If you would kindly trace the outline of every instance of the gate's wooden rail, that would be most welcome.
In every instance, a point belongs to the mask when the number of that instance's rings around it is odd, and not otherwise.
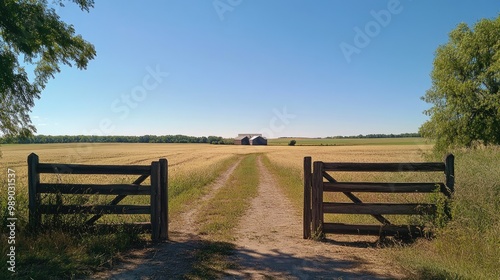
[[[405,163],[343,163],[337,162],[333,163],[317,161],[312,164],[311,157],[304,157],[304,219],[303,238],[311,238],[312,231],[319,235],[326,233],[376,235],[390,236],[397,235],[419,236],[422,232],[418,225],[394,225],[382,215],[388,214],[397,215],[423,215],[435,213],[437,206],[433,204],[404,204],[382,203],[364,203],[352,193],[361,192],[384,193],[428,193],[438,191],[450,198],[454,190],[454,156],[450,153],[443,162]],[[445,182],[407,183],[367,182],[337,182],[327,171],[358,172],[445,172]],[[343,214],[366,214],[371,215],[381,223],[381,225],[359,225],[335,223],[324,223],[324,213]],[[347,196],[354,203],[323,202],[323,192],[339,192]]]
[[[39,163],[39,157],[33,153],[28,156],[29,194],[29,223],[32,230],[40,227],[42,219],[42,214],[95,214],[85,223],[91,227],[103,214],[151,214],[150,223],[141,223],[125,225],[138,228],[151,232],[152,240],[159,241],[168,239],[168,164],[166,159],[152,162],[151,165],[90,165],[47,163]],[[125,175],[140,175],[132,184],[76,184],[44,183],[40,182],[40,173],[65,174],[102,174]],[[118,195],[106,205],[43,205],[41,199],[41,193],[70,194]],[[150,205],[118,205],[127,195],[150,195]],[[140,185],[150,176],[151,185]]]

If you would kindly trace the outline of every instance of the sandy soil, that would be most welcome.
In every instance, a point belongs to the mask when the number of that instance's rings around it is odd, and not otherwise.
[[[260,182],[258,188],[258,195],[253,200],[250,207],[240,222],[236,236],[236,253],[230,258],[237,263],[238,269],[227,271],[226,279],[401,279],[405,276],[401,271],[383,257],[375,244],[376,238],[368,237],[351,237],[331,235],[328,240],[321,242],[302,239],[302,216],[292,205],[277,185],[273,176],[264,166],[259,157],[258,164],[260,175]],[[182,279],[182,276],[189,272],[193,261],[193,252],[201,246],[201,237],[192,234],[198,232],[194,220],[204,204],[199,202],[181,216],[181,220],[170,224],[170,241],[162,244],[134,251],[124,257],[122,262],[114,269],[94,275],[91,279]],[[238,164],[235,164],[210,186],[211,190],[202,200],[207,202],[227,180]]]

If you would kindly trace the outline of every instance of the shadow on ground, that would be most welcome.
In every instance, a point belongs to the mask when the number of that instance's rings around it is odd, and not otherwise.
[[[351,256],[339,255],[338,259],[323,256],[311,250],[308,258],[303,258],[278,250],[263,254],[250,250],[234,248],[234,244],[223,242],[213,242],[195,238],[182,242],[168,242],[150,246],[147,253],[139,259],[128,256],[111,275],[103,275],[92,279],[257,279],[390,279],[384,275],[378,275],[364,269],[366,262],[362,259]],[[247,267],[220,263],[221,258],[240,263],[245,263]],[[330,246],[330,243],[343,246],[333,241],[325,241],[325,246]],[[373,246],[372,244],[352,244],[349,246]]]
[[[366,263],[360,259],[355,257],[347,259],[336,259],[314,254],[307,258],[299,258],[293,255],[276,250],[269,254],[258,254],[254,251],[242,250],[238,250],[238,258],[244,258],[249,267],[240,267],[236,273],[225,277],[225,279],[300,279],[389,279],[385,276],[381,275],[375,275],[371,272],[364,270],[363,267]]]
[[[414,243],[418,239],[413,239],[409,238],[405,239],[391,237],[382,238],[374,239],[374,241],[370,241],[362,240],[354,241],[350,240],[348,241],[340,239],[325,239],[320,241],[320,242],[333,245],[346,247],[357,248],[379,248],[398,247],[406,245],[410,245]]]

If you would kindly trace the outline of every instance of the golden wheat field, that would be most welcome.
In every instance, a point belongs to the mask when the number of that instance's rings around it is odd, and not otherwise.
[[[201,187],[213,180],[224,170],[242,155],[255,153],[264,155],[275,171],[284,169],[283,177],[290,177],[293,181],[284,184],[288,194],[300,211],[301,195],[300,177],[302,177],[302,165],[304,156],[311,156],[313,160],[324,161],[355,162],[408,162],[423,161],[423,154],[431,149],[431,145],[420,145],[340,146],[250,146],[193,144],[125,144],[114,143],[110,144],[49,144],[5,145],[1,147],[2,152],[1,165],[2,170],[12,169],[16,170],[17,194],[27,199],[27,156],[31,153],[35,153],[39,156],[40,162],[51,163],[80,164],[141,165],[147,165],[160,158],[168,159],[170,202],[172,210],[170,215],[175,215],[187,201],[200,194],[192,193],[198,191],[203,192]],[[115,175],[54,175],[42,174],[41,178],[42,182],[70,183],[130,183],[134,180],[134,176]],[[375,179],[373,174],[361,174],[335,174],[336,178],[359,181]],[[148,204],[147,197],[127,197],[124,203]],[[105,202],[113,199],[108,196],[93,197],[90,203]],[[147,220],[147,216],[126,217],[126,221]],[[2,172],[0,181],[5,180],[6,172]],[[343,196],[331,199],[346,200]],[[200,186],[200,190],[195,189],[194,185]]]
[[[247,155],[258,154],[265,166],[276,177],[276,183],[290,199],[296,211],[301,213],[303,200],[303,158],[310,155],[314,161],[337,162],[420,162],[430,160],[432,145],[424,145],[420,142],[413,145],[298,146],[250,146],[191,144],[60,144],[4,145],[0,147],[2,154],[0,161],[2,191],[0,201],[5,207],[8,169],[15,170],[17,214],[21,230],[26,226],[28,217],[27,158],[30,153],[38,154],[40,162],[78,164],[146,165],[161,158],[167,158],[169,173],[169,222],[176,221],[179,216],[210,191],[209,185]],[[497,147],[483,149],[456,151],[456,168],[457,180],[453,211],[454,219],[449,227],[438,230],[438,236],[435,242],[422,241],[406,249],[394,249],[397,261],[424,276],[415,279],[428,279],[427,275],[439,275],[444,277],[436,279],[462,279],[457,275],[466,275],[465,279],[480,275],[477,279],[497,279],[499,274],[497,265],[498,253],[498,181],[500,153]],[[60,233],[71,252],[81,252],[70,257],[72,266],[61,268],[61,262],[55,261],[58,275],[66,275],[77,268],[84,274],[94,270],[88,267],[99,266],[113,258],[115,251],[102,254],[99,248],[108,248],[111,241],[90,235],[82,240]],[[423,181],[438,182],[444,179],[443,174],[390,173],[334,172],[333,176],[339,181]],[[42,174],[42,182],[103,184],[112,183],[131,183],[135,176],[110,175],[52,175]],[[62,253],[54,249],[51,234],[36,237],[20,234],[20,251],[31,250],[28,244],[36,239],[36,251],[47,253],[46,260],[53,259]],[[358,193],[359,197],[363,202],[426,202],[427,194],[411,194],[394,197],[389,194]],[[366,215],[325,215],[325,221],[352,223],[378,223]],[[148,215],[106,215],[98,222],[113,223],[148,221]],[[19,262],[27,267],[23,275],[31,275],[39,270],[36,260],[27,255]],[[128,196],[122,204],[149,204],[148,196]],[[327,193],[324,201],[348,202],[343,195]],[[110,197],[101,196],[82,202],[96,205],[111,201]],[[129,244],[117,233],[113,249],[125,250],[122,244]],[[390,222],[405,223],[404,217],[389,217]],[[84,261],[89,255],[99,263]],[[0,247],[0,251],[5,252],[7,243],[3,242]],[[55,270],[51,268],[41,274],[49,275]],[[239,196],[231,188],[229,195]],[[67,204],[79,204],[78,199]],[[454,258],[448,257],[452,248]],[[76,222],[69,219],[68,224]],[[259,178],[256,173],[252,177]]]
[[[234,156],[255,153],[265,154],[273,164],[285,167],[290,167],[300,170],[305,156],[311,156],[314,160],[343,162],[347,161],[358,162],[409,162],[422,161],[422,155],[431,149],[432,145],[401,145],[361,146],[248,146],[223,145],[195,144],[114,144],[52,144],[4,145],[0,148],[2,152],[1,165],[2,170],[9,168],[16,170],[19,187],[26,185],[27,165],[27,158],[30,153],[35,153],[40,157],[40,162],[78,164],[146,165],[160,158],[168,159],[169,175],[173,178],[184,175],[194,170],[202,170],[208,172],[215,165]],[[1,174],[1,179],[7,174]]]

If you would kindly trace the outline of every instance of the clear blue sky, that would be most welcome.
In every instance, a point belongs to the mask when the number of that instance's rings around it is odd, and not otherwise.
[[[73,3],[57,10],[63,20],[74,25],[76,32],[95,45],[97,56],[84,71],[66,67],[50,81],[33,109],[31,116],[39,134],[54,135],[71,135],[88,134],[107,135],[182,134],[198,136],[217,135],[231,137],[244,132],[263,132],[268,137],[293,136],[320,137],[338,135],[415,132],[427,118],[422,112],[430,106],[419,99],[431,85],[430,75],[435,49],[448,41],[448,34],[460,22],[472,24],[483,18],[496,18],[500,13],[500,2],[496,0],[480,1],[421,1],[401,0],[353,1],[243,0],[109,1],[97,0],[90,13],[82,12]]]

